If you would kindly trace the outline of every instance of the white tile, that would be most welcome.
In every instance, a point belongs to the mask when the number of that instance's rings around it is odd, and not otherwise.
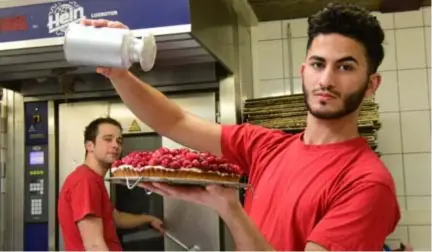
[[[407,198],[406,196],[407,204],[407,209],[410,210],[431,210],[431,196],[408,196]]]
[[[431,218],[430,211],[426,210],[420,210],[416,211],[412,210],[401,210],[401,219],[399,223],[397,224],[402,225],[430,225]]]
[[[404,154],[404,163],[406,191],[406,195],[410,196],[413,195],[417,195],[422,196],[427,195],[431,195],[431,157],[430,153],[420,153],[418,154]]]
[[[377,133],[377,138],[378,146],[377,150],[383,154],[398,154],[402,153],[401,140],[400,121],[400,117],[398,112],[392,112],[388,113],[380,113],[380,121],[382,125],[380,130]]]
[[[432,78],[431,74],[432,74],[431,68],[428,68],[428,95],[430,102],[429,100],[430,104],[432,102],[431,95],[431,86]],[[432,104],[430,107],[432,108]]]
[[[400,109],[402,111],[417,110],[428,109],[429,107],[428,87],[427,80],[427,69],[415,69],[413,70],[404,70],[398,71],[398,85],[399,89]]]
[[[302,85],[302,81],[301,77],[299,78],[294,78],[293,81],[293,93],[295,94],[299,94],[303,93]]]
[[[431,65],[431,27],[425,27],[424,30],[425,37],[426,55],[427,66],[430,67]]]
[[[284,81],[284,85],[285,93],[287,94],[291,94],[291,90],[292,80],[291,78],[285,78]]]
[[[282,40],[283,56],[283,66],[284,78],[289,78],[291,77],[292,65],[291,60],[292,54],[293,53],[289,51],[289,45],[291,42],[292,41],[288,39],[284,39]]]
[[[431,26],[431,7],[423,7],[422,9],[423,15],[423,19],[425,27],[426,26]]]
[[[285,93],[287,94],[291,94],[291,86],[292,86],[293,93],[292,94],[299,94],[303,93],[302,90],[302,83],[301,78],[286,78],[285,81]]]
[[[429,225],[427,226],[414,226],[408,227],[409,236],[410,240],[410,245],[412,245],[415,251],[431,251],[431,226]]]
[[[257,31],[256,33],[257,27],[257,26],[251,28],[251,55],[252,73],[253,83],[256,83],[260,81],[259,61],[260,55],[259,47],[260,41],[259,42],[256,38]]]
[[[392,13],[388,13],[372,12],[373,15],[377,17],[378,21],[380,22],[381,28],[385,30],[388,29],[393,29],[394,27],[394,14]]]
[[[430,147],[431,138],[430,127],[430,113],[429,109],[424,111],[413,111],[401,112],[401,127],[402,133],[403,153],[409,153],[430,152],[431,148]]]
[[[401,242],[408,242],[408,227],[404,226],[397,226],[394,232],[388,236],[387,240],[397,240]]]
[[[403,69],[424,68],[426,67],[425,44],[424,31],[422,27],[420,28],[411,28],[396,30],[396,43],[397,63],[398,69]]]
[[[260,22],[257,28],[256,33],[257,31],[256,37],[258,40],[262,40],[279,39],[282,37],[282,28],[281,26],[282,22],[280,21],[271,21],[267,22]]]
[[[384,57],[382,62],[378,70],[379,71],[395,70],[397,69],[396,58],[396,50],[395,35],[395,31],[393,30],[387,30],[383,32],[385,33],[385,39],[383,44],[384,50]]]
[[[384,163],[388,169],[390,171],[394,181],[396,188],[397,195],[405,195],[404,177],[402,154],[385,154],[387,155],[382,155],[381,158]]]
[[[416,11],[411,11],[401,12],[395,13],[395,28],[401,28],[416,27],[423,26],[423,15],[421,10],[414,10]]]
[[[259,79],[268,79],[283,78],[283,68],[282,45],[282,40],[273,40],[271,41],[258,41],[258,48],[257,54],[258,56],[257,63],[259,74]]]
[[[296,19],[286,20],[282,21],[282,28],[283,32],[282,36],[287,39],[290,35],[293,38],[303,37],[307,37],[308,24],[306,18],[299,18],[301,19]]]
[[[285,90],[284,94],[286,95],[290,95],[292,94],[290,84],[291,86],[291,82],[289,78],[285,78],[284,81],[284,90]]]
[[[276,79],[272,80],[262,80],[255,85],[254,86],[254,97],[257,98],[283,95],[285,94],[284,81],[283,79]]]
[[[307,38],[294,38],[291,40],[292,42],[291,46],[292,50],[292,61],[293,73],[293,77],[299,77],[301,76],[300,72],[301,68],[301,64],[305,62],[306,54]]]
[[[380,112],[399,112],[399,95],[398,91],[397,72],[395,71],[387,71],[381,73],[382,81],[376,93],[376,102],[378,103]]]
[[[407,207],[406,201],[406,197],[404,196],[398,196],[397,199],[400,209],[406,209]]]

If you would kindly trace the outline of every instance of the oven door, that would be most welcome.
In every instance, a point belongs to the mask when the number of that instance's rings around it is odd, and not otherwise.
[[[115,206],[118,211],[136,214],[147,214],[155,216],[163,220],[163,198],[160,196],[155,194],[147,195],[143,188],[136,187],[130,190],[125,185],[112,184],[111,189],[111,193]],[[147,225],[145,225],[134,229],[117,229],[118,234],[124,251],[164,251],[164,237],[158,232],[152,229]],[[162,145],[162,138],[158,135],[153,133],[149,134],[124,135],[123,146],[123,155],[126,155],[134,151],[152,151],[161,147]]]

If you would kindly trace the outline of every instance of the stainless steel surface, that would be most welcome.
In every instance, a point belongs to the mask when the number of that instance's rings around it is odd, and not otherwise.
[[[224,0],[231,10],[232,9],[237,15],[238,19],[242,25],[250,27],[251,26],[257,26],[259,22],[259,21],[254,11],[248,1],[249,0],[233,0],[235,1],[229,0]]]
[[[123,129],[123,134],[133,134],[136,132],[129,132],[129,128],[132,124],[134,120],[138,125],[139,129],[140,127],[140,132],[145,133],[152,133],[155,131],[154,130],[142,122],[138,120],[137,119],[135,115],[122,103],[117,101],[113,101],[115,102],[110,102],[109,107],[109,113],[110,117],[114,118],[119,121]]]
[[[164,232],[165,236],[169,238],[172,241],[182,248],[187,251],[198,251],[200,250],[199,246],[195,245],[189,247],[183,243],[171,234],[168,232]]]
[[[169,233],[170,232],[165,232],[165,236],[169,238],[172,241],[185,250],[188,251],[189,249],[186,245],[181,242],[176,238]]]
[[[137,241],[139,241],[151,239],[161,237],[161,234],[153,229],[147,229],[149,230],[140,231],[133,233],[123,235],[122,240],[125,243]]]
[[[187,244],[197,244],[202,250],[213,251],[220,251],[219,219],[217,214],[213,211],[204,206],[198,205],[180,200],[168,198],[164,198],[164,214],[165,220],[170,229],[171,234]],[[197,94],[180,95],[170,96],[174,101],[186,110],[210,121],[215,123],[216,113],[216,95],[213,93],[195,93]],[[179,148],[184,147],[179,144],[163,136],[162,141],[162,146],[170,148]],[[169,240],[165,239],[165,249],[170,251],[175,250],[179,248]]]
[[[29,50],[34,53],[40,52],[44,52],[48,50],[52,50],[51,46],[60,48],[64,43],[64,37],[55,37],[53,38],[45,38],[28,41],[17,41],[7,42],[1,43],[0,51],[5,51],[5,55],[14,55],[19,54],[25,50]],[[176,40],[188,38],[191,39],[190,33],[191,29],[191,24],[181,25],[169,26],[146,29],[133,30],[134,37],[141,37],[145,34],[151,32],[155,36],[157,36],[157,41],[164,42],[171,42],[172,40]]]
[[[240,111],[241,107],[240,86],[239,80],[232,76],[228,76],[228,77],[221,79],[219,89],[219,100],[220,122],[222,124],[236,124],[240,122]],[[223,246],[225,251],[235,251],[236,249],[234,241],[231,233],[226,225],[220,220],[221,226],[221,233],[223,242]]]
[[[95,97],[95,95],[106,96],[117,96],[111,83],[105,77],[98,75],[78,75],[76,76],[62,76],[58,78],[32,80],[28,80],[22,83],[20,92],[26,97],[36,97],[42,99],[61,99],[86,98]],[[143,75],[138,74],[138,77],[161,91],[166,92],[192,91],[201,90],[217,89],[218,85],[217,81],[218,77],[214,63],[208,63],[204,64],[186,65],[160,69],[155,69]],[[64,91],[68,91],[66,95]]]
[[[192,32],[193,36],[202,44],[203,44],[207,51],[211,52],[220,63],[227,69],[234,73],[236,61],[234,52],[236,43],[233,36],[234,30],[237,25],[237,16],[235,11],[233,11],[232,4],[235,0],[228,1],[214,0],[208,0],[204,1],[200,0],[189,0],[191,14]]]
[[[114,118],[119,119],[125,129],[126,134],[131,123],[135,118],[132,113],[124,113],[127,109],[122,102],[97,101],[99,102],[83,102],[60,104],[59,111],[60,116],[59,121],[59,187],[63,183],[64,177],[77,165],[84,159],[83,130],[86,124],[96,117],[109,115]],[[220,250],[220,245],[219,226],[218,217],[213,211],[205,207],[174,199],[164,198],[164,215],[167,226],[172,227],[171,233],[188,244],[193,244],[196,242],[199,247],[206,250]],[[211,121],[215,121],[216,115],[216,98],[215,93],[194,93],[196,94],[176,95],[169,95],[170,98],[185,109]],[[165,248],[167,251],[178,250],[178,246],[167,238],[165,240]],[[162,138],[162,145],[171,148],[176,148],[180,147],[178,144],[166,138]],[[59,249],[63,250],[61,240]],[[190,228],[192,222],[194,229]],[[120,114],[122,117],[118,118]]]
[[[399,11],[401,12],[418,10],[420,6],[431,6],[431,0],[417,0],[413,1],[395,0],[320,0],[310,0],[306,1],[302,0],[248,0],[254,11],[261,22],[301,18],[305,18],[322,8],[331,2],[336,3],[336,2],[343,3],[352,3],[366,8],[371,11],[386,13]]]
[[[283,34],[285,37],[286,35],[288,39],[287,40],[283,40],[283,43],[286,43],[288,55],[293,55],[292,48],[293,47],[292,44],[293,43],[291,30],[291,23],[287,22],[289,23],[286,23],[286,28],[287,34]],[[294,78],[289,78],[290,92],[290,94],[294,94]],[[295,76],[294,69],[293,67],[288,67],[288,76]],[[287,61],[288,66],[294,66],[293,57],[288,57],[288,63]]]
[[[230,76],[221,80],[219,89],[220,95],[219,99],[220,105],[220,113],[221,115],[220,119],[220,123],[225,124],[238,124],[240,117],[240,106],[236,106],[239,102],[240,98],[239,87],[239,83],[236,83],[234,76]]]
[[[66,60],[70,64],[75,65],[112,67],[123,68],[130,68],[133,63],[140,63],[142,69],[147,72],[153,68],[156,55],[156,43],[153,34],[145,34],[142,39],[134,38],[132,31],[124,29],[112,28],[104,27],[100,28],[96,28],[92,26],[85,26],[80,24],[72,23],[69,26],[65,34],[65,40],[63,48]]]
[[[229,75],[224,78],[220,78],[219,87],[219,103],[220,123],[225,124],[237,124],[241,122],[242,106],[242,100],[253,97],[253,75],[251,33],[251,28],[240,22],[234,31],[234,37],[237,42],[234,52],[236,61],[236,67],[233,75]],[[232,235],[224,222],[220,220],[221,245],[223,250],[234,251],[236,248]]]
[[[172,234],[188,244],[192,244],[197,243],[198,246],[204,250],[209,250],[216,251],[220,250],[219,222],[218,217],[213,211],[205,207],[198,205],[175,199],[168,198],[164,198],[164,220],[169,227]],[[178,104],[183,108],[214,123],[216,116],[216,97],[215,93],[191,93],[183,95],[169,95],[169,98]],[[113,102],[110,106],[110,116],[119,120],[124,128],[126,134],[131,123],[136,117],[131,113],[127,111],[127,107],[122,103],[117,103]],[[170,148],[177,148],[184,147],[177,143],[163,136],[162,141],[162,146]],[[168,239],[165,239],[165,250],[170,251],[178,250],[178,246]],[[138,121],[141,131],[150,132],[154,131]],[[190,228],[192,222],[193,228]]]
[[[251,34],[252,36],[251,28],[243,25],[239,23],[237,31],[237,38],[238,44],[236,53],[238,61],[238,67],[234,74],[238,81],[240,86],[239,93],[235,94],[242,98],[235,104],[242,109],[242,100],[253,97],[253,79],[254,81],[253,72],[252,44]]]
[[[11,194],[7,194],[8,210],[7,227],[6,248],[17,250],[22,250],[23,236],[23,177],[24,167],[23,159],[24,139],[23,116],[23,99],[21,95],[7,90],[5,97],[11,105],[8,116],[8,127],[10,131],[8,135],[8,144],[12,150],[8,155],[8,178],[7,191]],[[59,186],[61,186],[63,177],[82,161],[84,152],[82,135],[84,126],[92,119],[98,116],[105,116],[109,114],[115,117],[119,115],[127,115],[127,109],[121,109],[122,103],[104,102],[96,102],[64,103],[60,108],[59,142],[60,158],[58,167],[61,167],[59,171]],[[206,208],[177,200],[165,199],[165,211],[166,221],[176,227],[184,227],[189,226],[191,222],[195,223],[197,215],[200,220],[198,226],[195,231],[187,232],[182,228],[173,231],[175,235],[191,244],[198,238],[200,247],[210,250],[219,250],[219,224],[217,215]],[[211,121],[215,121],[216,115],[216,97],[214,93],[196,93],[185,95],[171,95],[170,98],[188,110]],[[228,78],[221,82],[222,87],[222,101],[229,101],[225,95],[232,97],[230,86],[232,78]],[[180,147],[175,143],[164,137],[162,145]],[[227,113],[226,108],[230,108],[236,110],[235,106],[230,106],[225,103],[225,109],[222,109],[222,118],[226,118]],[[176,250],[176,246],[166,239],[167,250]],[[53,158],[53,142],[50,141],[49,157]],[[42,100],[41,97],[25,99],[29,101]],[[52,118],[50,118],[50,135],[52,131]],[[98,92],[94,92],[91,97],[98,97]],[[52,245],[52,235],[50,233],[50,248]],[[127,120],[119,118],[127,125]],[[55,203],[51,203],[49,207],[52,209]],[[62,243],[60,239],[59,245],[62,250]],[[50,220],[55,217],[50,214]],[[50,99],[46,96],[42,98]],[[133,116],[130,112],[129,116]],[[130,123],[134,117],[129,122]]]
[[[0,102],[0,251],[5,250],[6,220],[6,192],[7,194],[6,185],[6,163],[7,147],[6,143],[7,135],[7,103],[6,98]]]
[[[155,65],[157,69],[171,66],[202,63],[217,63],[230,72],[234,72],[236,61],[234,52],[236,44],[233,34],[239,22],[246,25],[251,24],[254,16],[245,0],[209,0],[205,1],[195,0],[189,0],[191,24],[157,28],[136,30],[132,31],[135,37],[141,37],[149,33],[155,34],[158,51]],[[56,78],[60,73],[68,75],[85,74],[94,74],[94,69],[90,67],[85,67],[80,64],[72,64],[67,62],[63,54],[63,37],[56,37],[36,40],[0,43],[0,51],[1,63],[0,72],[0,86],[19,91],[21,87],[22,82],[11,82],[15,80],[19,80],[43,78]],[[237,17],[241,17],[240,22]],[[14,63],[14,67],[9,67]]]
[[[128,189],[132,189],[140,183],[147,182],[159,182],[172,184],[183,185],[194,185],[198,186],[217,185],[236,188],[246,188],[249,186],[243,183],[229,182],[209,180],[199,179],[190,179],[178,178],[156,177],[146,177],[140,176],[142,177],[112,177],[104,179],[112,183],[117,183],[122,184],[128,187]]]
[[[59,166],[60,187],[62,183],[62,177],[69,173],[73,167],[82,161],[84,152],[82,134],[82,130],[88,122],[98,116],[105,116],[109,114],[113,116],[123,115],[127,108],[121,110],[122,103],[104,102],[95,102],[65,103],[59,109],[60,113],[59,138],[60,161]],[[19,181],[23,176],[23,149],[24,145],[23,112],[23,98],[18,94],[8,91],[6,99],[12,101],[13,106],[12,113],[8,115],[8,128],[12,129],[13,133],[8,134],[9,146],[13,146],[14,153],[9,153],[8,158],[13,160],[7,164],[14,176],[10,179],[15,185],[8,184],[8,192],[12,193],[7,202],[14,202],[9,205],[8,212],[14,218],[8,218],[8,227],[12,231],[7,233],[8,237],[4,240],[10,243],[9,248],[21,251],[23,238],[22,231],[23,222],[22,215],[23,207],[22,203],[23,197],[23,181]],[[220,250],[219,244],[220,238],[218,230],[219,224],[217,215],[207,208],[176,200],[165,199],[165,214],[167,223],[173,223],[172,226],[181,228],[173,230],[175,235],[191,244],[199,237],[199,246],[207,250]],[[214,93],[196,93],[185,95],[171,95],[170,98],[188,110],[211,121],[215,121],[216,115],[216,97]],[[221,80],[221,98],[222,104],[221,115],[222,121],[230,120],[237,110],[236,106],[229,105],[236,95],[231,88],[234,87],[234,77],[229,77]],[[175,148],[180,146],[165,137],[162,145]],[[198,227],[191,231],[185,232],[184,227],[189,227],[191,223],[196,223],[197,215],[199,219]],[[167,250],[176,250],[176,246],[166,239]],[[20,164],[21,169],[15,169],[14,164]],[[28,98],[25,100],[40,100],[40,96],[32,99]],[[97,91],[91,97],[97,97]],[[50,142],[50,153],[52,149],[52,142]],[[11,200],[20,197],[22,200]],[[62,242],[60,241],[59,245],[62,250]],[[13,141],[15,134],[17,138]],[[69,154],[69,158],[64,156]],[[129,116],[133,116],[130,112]],[[14,223],[22,223],[17,225]]]
[[[66,61],[63,51],[63,38],[46,39],[45,43],[36,44],[32,41],[25,41],[25,43],[17,42],[20,45],[5,45],[5,43],[0,43],[0,54],[2,67],[0,69],[0,81],[8,81],[8,83],[1,83],[1,85],[17,91],[19,87],[19,83],[10,83],[10,81],[17,80],[22,80],[30,78],[53,78],[58,76],[58,72],[63,72],[68,75],[85,74],[94,74],[94,68],[75,64],[71,64]],[[164,27],[160,28],[163,32],[157,30],[151,31],[156,37],[156,42],[158,49],[155,65],[158,68],[163,68],[178,64],[183,65],[194,63],[216,62],[215,58],[200,44],[190,36],[190,25],[188,25],[189,29],[185,29],[185,27]],[[140,31],[135,31],[133,35],[141,37],[149,32],[147,29]],[[15,68],[7,67],[15,61]],[[137,64],[132,68],[142,69]],[[157,36],[156,33],[163,33]],[[12,48],[7,51],[7,47]]]
[[[6,90],[5,95],[8,106],[7,129],[8,129],[7,140],[8,151],[6,164],[7,176],[7,184],[6,188],[7,192],[6,197],[7,206],[6,213],[6,228],[8,231],[5,236],[5,244],[6,250],[23,250],[24,201],[24,118],[23,98],[20,94]]]
[[[140,78],[162,91],[173,92],[181,91],[194,92],[207,90],[212,92],[169,96],[184,108],[211,121],[216,121],[218,111],[221,123],[235,123],[239,121],[242,96],[248,97],[251,93],[252,82],[250,65],[250,30],[243,20],[238,20],[236,7],[218,3],[223,0],[209,0],[207,7],[198,1],[191,1],[192,25],[188,25],[153,29],[159,50],[155,68],[150,72],[144,74],[134,65],[131,70]],[[0,86],[6,86],[14,90],[19,90],[20,94],[7,91],[5,97],[10,107],[8,111],[7,160],[6,228],[5,247],[9,250],[23,250],[24,143],[23,101],[48,100],[58,100],[69,101],[79,99],[95,99],[117,97],[110,83],[104,78],[94,73],[94,67],[74,66],[65,61],[62,47],[64,38],[54,38],[34,41],[25,41],[0,44]],[[120,119],[126,130],[135,118],[121,102],[96,101],[92,102],[68,103],[60,105],[59,110],[67,113],[60,117],[58,130],[50,127],[50,135],[53,129],[59,131],[59,172],[59,187],[62,183],[62,178],[70,172],[84,158],[83,135],[83,128],[91,120],[98,116],[111,115]],[[165,221],[172,228],[171,233],[187,244],[197,243],[203,250],[235,250],[228,231],[220,232],[220,225],[218,216],[208,208],[174,199],[164,199],[164,208]],[[182,146],[164,137],[163,146],[174,148]],[[178,250],[178,246],[167,238],[165,242],[166,250]],[[49,159],[55,158],[53,143],[50,139],[49,148]],[[139,37],[150,31],[146,30],[135,30],[134,35]],[[219,71],[222,65],[234,74],[226,76],[226,70]],[[149,128],[140,124],[142,131],[153,132]],[[50,213],[50,229],[55,217]],[[219,98],[213,93],[219,86]],[[50,231],[50,250],[53,245]],[[50,210],[56,202],[50,202]],[[220,246],[221,239],[226,243]],[[63,249],[60,240],[59,249]],[[226,36],[223,40],[221,35]]]
[[[56,150],[56,139],[55,116],[55,106],[54,101],[48,101],[48,160],[49,164],[48,169],[49,174],[48,181],[48,196],[50,200],[48,200],[48,249],[51,251],[55,251],[56,247],[56,227],[57,229],[56,220],[57,215],[56,212],[56,196],[56,183],[57,179],[56,158],[57,153]]]

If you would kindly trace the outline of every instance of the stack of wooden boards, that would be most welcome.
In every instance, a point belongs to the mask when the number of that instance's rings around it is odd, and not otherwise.
[[[307,110],[305,104],[303,94],[293,94],[295,95],[290,95],[252,99],[245,100],[243,114],[243,121],[253,124],[274,129],[280,129],[290,133],[295,133],[305,130]],[[367,100],[362,105],[358,122],[358,126],[360,134],[367,139],[372,149],[376,151],[377,145],[377,132],[381,126],[379,119],[378,104],[373,101],[375,100]],[[378,151],[377,155],[381,155]]]

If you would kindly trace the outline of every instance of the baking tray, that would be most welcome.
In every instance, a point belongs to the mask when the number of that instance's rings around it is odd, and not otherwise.
[[[246,189],[251,186],[245,183],[228,182],[212,180],[196,179],[175,178],[159,177],[111,177],[104,180],[117,184],[121,184],[126,185],[128,189],[132,189],[140,183],[151,182],[156,182],[172,184],[177,185],[202,186],[213,185],[218,185],[227,187],[231,187],[239,189]]]

